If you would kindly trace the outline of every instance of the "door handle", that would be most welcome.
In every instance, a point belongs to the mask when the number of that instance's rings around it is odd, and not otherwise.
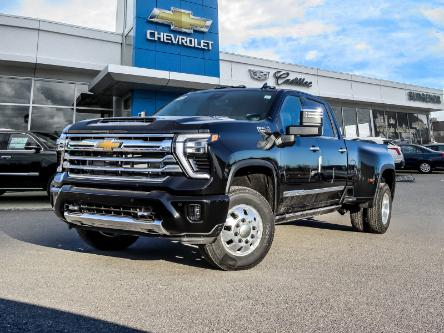
[[[342,154],[347,153],[347,149],[346,148],[342,148],[338,150],[340,154],[341,153]]]
[[[313,152],[319,152],[320,150],[320,148],[315,146],[313,146],[309,149]]]
[[[0,159],[8,160],[11,159],[11,156],[0,156]]]

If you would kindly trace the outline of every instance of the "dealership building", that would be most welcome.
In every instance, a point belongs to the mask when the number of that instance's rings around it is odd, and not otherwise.
[[[0,128],[41,131],[58,133],[67,125],[73,122],[97,117],[150,115],[175,98],[190,91],[226,86],[262,87],[265,83],[280,88],[299,90],[322,97],[330,102],[347,138],[381,136],[393,139],[426,144],[431,140],[430,113],[443,110],[443,91],[435,89],[336,72],[221,52],[219,48],[218,9],[217,0],[118,0],[117,32],[102,31],[42,20],[0,14]]]

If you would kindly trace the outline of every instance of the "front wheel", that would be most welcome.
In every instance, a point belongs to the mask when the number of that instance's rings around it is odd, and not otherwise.
[[[131,246],[138,240],[138,236],[118,235],[109,233],[93,231],[89,230],[77,229],[77,231],[81,239],[94,248],[98,250],[105,251],[119,251],[124,250]]]
[[[267,200],[258,192],[246,187],[233,187],[230,192],[230,203],[229,210],[226,222],[220,235],[214,243],[200,246],[203,257],[212,265],[226,271],[244,270],[252,268],[259,264],[265,257],[269,251],[273,242],[275,226],[273,212]]]
[[[422,162],[419,166],[419,171],[424,174],[428,174],[432,172],[432,165],[431,167],[430,163],[426,162]]]

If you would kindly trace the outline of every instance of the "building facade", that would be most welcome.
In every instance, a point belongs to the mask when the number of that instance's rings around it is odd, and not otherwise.
[[[220,52],[219,47],[218,12],[217,0],[119,0],[117,20],[118,32],[108,32],[27,18],[0,15],[0,127],[51,132],[59,132],[72,122],[98,117],[150,115],[173,99],[189,91],[225,86],[261,87],[264,83],[281,88],[301,90],[324,98],[330,102],[347,138],[381,136],[396,140],[427,144],[431,139],[430,112],[443,110],[443,93],[439,90],[312,68]]]

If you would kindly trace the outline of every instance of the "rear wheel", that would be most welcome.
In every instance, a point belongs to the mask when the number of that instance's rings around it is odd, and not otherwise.
[[[351,221],[352,226],[355,231],[360,232],[364,232],[368,230],[367,211],[367,209],[361,208],[358,211],[350,213]]]
[[[391,219],[392,207],[392,196],[391,191],[388,185],[384,183],[381,183],[378,189],[375,200],[375,204],[373,208],[367,209],[367,216],[368,226],[369,232],[379,234],[384,234],[388,230],[390,223]]]
[[[269,251],[273,242],[275,225],[273,212],[267,200],[257,192],[249,188],[243,187],[233,187],[230,193],[230,201],[229,212],[223,229],[216,241],[212,244],[204,245],[200,247],[204,258],[212,265],[227,271],[250,269],[259,264],[265,257]]]
[[[432,167],[429,162],[422,162],[419,166],[418,170],[422,173],[424,174],[428,174],[432,172]]]
[[[94,248],[98,250],[105,251],[117,251],[124,250],[131,246],[138,240],[138,236],[118,235],[110,233],[100,232],[87,230],[77,229],[77,231],[81,239]]]

